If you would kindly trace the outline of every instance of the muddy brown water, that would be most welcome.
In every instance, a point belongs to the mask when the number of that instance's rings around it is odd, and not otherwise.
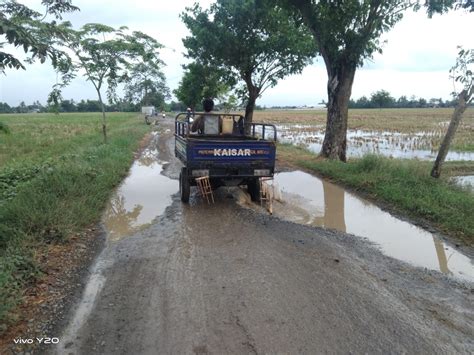
[[[275,181],[281,189],[283,201],[274,203],[274,211],[275,215],[294,222],[334,229],[368,239],[372,242],[376,243],[385,254],[414,265],[440,271],[446,274],[468,280],[474,281],[474,265],[471,259],[445,243],[437,236],[407,222],[399,219],[366,200],[360,198],[336,185],[301,171],[279,173],[275,175]]]
[[[442,135],[442,131],[433,131],[409,133],[382,131],[356,130],[348,130],[347,135],[347,153],[348,157],[359,157],[371,153],[396,158],[428,160],[433,160],[436,158],[439,140]],[[324,136],[324,128],[320,126],[300,125],[280,125],[277,127],[279,133],[278,137],[281,142],[304,146],[314,153],[320,153]],[[465,161],[470,161],[474,160],[474,152],[462,152],[450,151],[447,156],[446,160],[454,161],[458,160]]]
[[[137,161],[133,163],[128,176],[113,195],[107,207],[104,215],[103,222],[108,232],[108,237],[110,241],[115,241],[132,234],[142,229],[151,223],[153,219],[162,214],[167,206],[171,204],[171,197],[178,189],[178,182],[161,174],[163,170],[163,164],[167,163],[158,159],[158,150],[149,148],[145,150]]]

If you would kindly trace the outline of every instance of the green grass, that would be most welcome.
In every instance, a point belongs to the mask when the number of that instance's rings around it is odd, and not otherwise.
[[[461,238],[469,244],[474,244],[474,194],[468,190],[450,183],[446,177],[438,180],[430,177],[431,163],[412,160],[396,160],[373,155],[368,155],[361,159],[351,160],[347,163],[317,159],[315,155],[304,149],[288,145],[278,145],[278,154],[280,159],[317,173],[341,184],[362,192],[379,201],[385,202],[395,210],[410,217],[418,218],[428,221],[448,234]],[[450,170],[466,169],[472,168],[472,163],[451,163],[446,165],[446,175],[449,175]]]
[[[1,115],[0,120],[10,128],[10,134],[0,134],[0,324],[9,320],[9,313],[21,299],[22,291],[27,284],[38,276],[40,272],[34,258],[35,251],[47,244],[64,241],[72,234],[99,220],[101,214],[113,188],[119,184],[127,172],[140,140],[149,128],[138,119],[136,114],[109,114],[108,145],[103,145],[100,130],[100,114],[27,115]]]

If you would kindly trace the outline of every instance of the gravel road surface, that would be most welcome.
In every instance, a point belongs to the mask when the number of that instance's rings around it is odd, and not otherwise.
[[[283,221],[258,210],[243,207],[238,201],[239,192],[221,187],[216,194],[216,204],[209,205],[193,194],[189,205],[182,204],[177,193],[172,194],[170,205],[145,228],[134,233],[108,242],[92,268],[83,296],[71,310],[70,320],[55,351],[60,354],[229,354],[404,353],[421,354],[474,352],[474,285],[447,277],[437,272],[414,267],[383,255],[365,240],[347,234]],[[160,161],[167,161],[161,174],[177,180],[180,164],[175,160],[172,122],[169,118],[166,123],[162,123],[152,144],[157,145]]]

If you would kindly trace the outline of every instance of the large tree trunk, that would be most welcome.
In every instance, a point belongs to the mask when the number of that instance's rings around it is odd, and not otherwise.
[[[467,105],[473,90],[471,89],[469,93],[464,89],[458,96],[458,100],[453,114],[446,134],[443,140],[433,167],[431,171],[431,176],[435,178],[439,178],[441,171],[442,166],[448,153],[451,142],[454,137],[456,131],[462,118],[462,116],[467,107]]]
[[[251,131],[251,125],[253,121],[253,114],[255,107],[256,101],[258,97],[259,93],[259,89],[253,85],[248,83],[247,86],[249,93],[249,95],[245,111],[245,135],[250,135]]]
[[[106,121],[105,106],[102,100],[102,95],[101,97],[100,89],[97,90],[98,94],[99,100],[102,110],[102,131],[104,140],[104,144],[107,144],[107,130]]]
[[[328,94],[327,121],[325,135],[320,156],[331,159],[338,159],[342,161],[346,161],[346,139],[348,115],[348,108],[356,67],[355,65],[347,65],[334,72],[328,71],[328,82],[327,86]]]

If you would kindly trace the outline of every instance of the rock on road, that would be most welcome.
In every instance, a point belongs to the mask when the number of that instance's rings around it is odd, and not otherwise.
[[[71,311],[71,317],[56,353],[62,354],[158,354],[359,353],[473,353],[473,325],[474,315],[472,285],[447,278],[439,273],[416,268],[385,256],[362,239],[341,233],[286,222],[240,205],[226,189],[218,189],[215,205],[208,205],[193,197],[190,205],[181,204],[177,193],[173,195],[172,202],[160,216],[147,228],[115,242],[108,242],[93,268],[84,296]],[[160,159],[169,162],[162,173],[176,180],[179,166],[173,155],[173,135],[164,125],[154,142],[159,148]]]

